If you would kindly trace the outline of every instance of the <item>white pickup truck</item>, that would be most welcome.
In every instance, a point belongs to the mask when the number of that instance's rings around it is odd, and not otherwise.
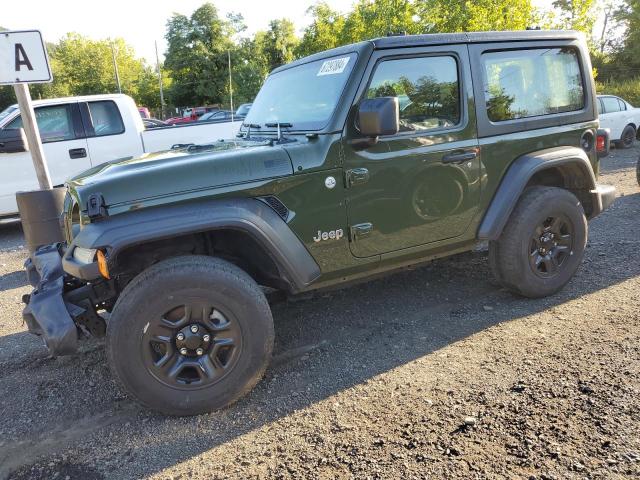
[[[210,143],[222,138],[233,138],[241,126],[241,122],[210,123],[198,122],[183,125],[154,128],[146,131],[134,101],[128,95],[110,94],[39,100],[33,102],[45,154],[53,185],[62,185],[66,179],[91,167],[116,159],[137,157],[147,153],[170,149],[173,145]],[[22,121],[18,107],[14,104],[0,113],[0,218],[13,217],[17,215],[15,192],[38,189],[37,178],[29,152],[15,148],[15,142],[7,141],[19,135]]]

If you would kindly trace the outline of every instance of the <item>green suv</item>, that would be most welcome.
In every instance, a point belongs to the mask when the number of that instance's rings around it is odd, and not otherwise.
[[[90,170],[70,180],[63,215],[66,243],[41,247],[25,265],[34,288],[23,314],[30,331],[43,336],[53,356],[74,353],[81,335],[106,336],[107,357],[114,375],[128,393],[146,406],[170,414],[187,415],[210,411],[234,402],[252,389],[263,375],[273,350],[274,326],[264,287],[295,295],[473,249],[488,241],[490,266],[500,283],[520,296],[540,297],[556,293],[571,279],[582,260],[587,238],[587,223],[615,200],[615,188],[597,184],[598,157],[594,146],[598,120],[590,61],[584,39],[573,31],[522,31],[399,36],[375,39],[312,55],[272,71],[258,94],[237,138],[200,145],[177,145],[170,151],[114,161]]]

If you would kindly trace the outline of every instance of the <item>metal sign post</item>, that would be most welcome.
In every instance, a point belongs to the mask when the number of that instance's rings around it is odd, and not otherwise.
[[[40,31],[24,31],[4,32],[0,33],[0,84],[13,84],[19,107],[23,125],[40,188],[44,190],[52,188],[51,181],[34,112],[28,87],[28,83],[45,83],[53,81],[45,46]]]

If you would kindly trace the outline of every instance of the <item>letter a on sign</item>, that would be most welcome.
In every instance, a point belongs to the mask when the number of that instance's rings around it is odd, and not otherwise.
[[[0,32],[0,84],[35,83],[44,83],[53,81],[45,46],[40,32],[36,30],[31,31],[14,31]]]
[[[34,70],[23,47],[21,43],[15,43],[15,71],[18,73],[23,65],[29,70]]]

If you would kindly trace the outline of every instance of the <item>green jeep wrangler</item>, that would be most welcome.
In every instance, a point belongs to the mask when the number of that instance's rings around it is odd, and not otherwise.
[[[595,144],[598,121],[590,60],[583,37],[570,31],[523,31],[397,36],[375,39],[312,55],[272,71],[258,95],[236,138],[203,145],[177,145],[170,151],[114,161],[90,170],[68,181],[63,219],[66,242],[41,247],[25,265],[34,290],[25,300],[24,318],[31,332],[43,336],[52,356],[75,353],[79,336],[106,336],[107,358],[114,375],[127,392],[147,407],[171,414],[188,415],[214,410],[236,401],[256,385],[268,365],[274,340],[273,318],[265,294],[267,286],[291,296],[472,249],[488,241],[490,266],[501,284],[520,296],[540,297],[556,293],[570,280],[581,263],[587,239],[587,223],[615,200],[615,188],[597,184],[598,160]]]

